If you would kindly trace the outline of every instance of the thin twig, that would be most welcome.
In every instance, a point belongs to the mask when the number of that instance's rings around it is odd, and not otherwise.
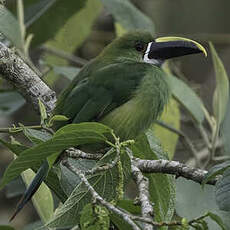
[[[65,59],[74,63],[81,67],[88,63],[88,61],[79,57],[73,55],[65,52],[66,51],[56,49],[56,48],[45,46],[44,45],[40,48],[44,51],[48,53],[59,57]]]
[[[44,128],[40,125],[35,125],[33,126],[27,126],[19,127],[21,126],[17,127],[4,128],[0,128],[0,133],[14,133],[23,131],[23,128],[36,129],[42,129]]]
[[[212,148],[209,138],[207,132],[202,125],[197,125],[199,126],[195,125],[195,127],[197,127],[201,135],[201,136],[203,139],[206,146],[209,150]]]

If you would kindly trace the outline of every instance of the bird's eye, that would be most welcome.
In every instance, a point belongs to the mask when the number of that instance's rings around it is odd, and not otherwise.
[[[145,44],[140,42],[137,42],[135,45],[135,49],[140,52],[143,51],[144,51],[145,47]]]

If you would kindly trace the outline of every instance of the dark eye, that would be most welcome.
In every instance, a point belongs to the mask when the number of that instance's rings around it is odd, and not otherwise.
[[[145,47],[145,44],[140,42],[137,42],[135,45],[135,49],[140,52],[143,51],[144,51]]]

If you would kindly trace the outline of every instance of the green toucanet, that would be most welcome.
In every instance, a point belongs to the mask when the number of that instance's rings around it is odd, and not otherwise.
[[[112,128],[117,136],[121,138],[121,140],[134,139],[141,133],[145,131],[151,124],[162,112],[164,107],[168,100],[170,91],[166,76],[160,67],[165,59],[203,52],[206,55],[205,49],[198,43],[188,39],[175,37],[167,37],[154,39],[150,33],[146,32],[130,32],[121,37],[116,39],[101,52],[101,54],[84,66],[77,76],[59,98],[54,113],[64,115],[70,119],[67,123],[77,123],[89,121],[98,121]],[[44,162],[38,172],[31,184],[26,191],[17,208],[12,218],[18,213],[25,204],[29,201],[40,185],[49,169],[48,163]]]

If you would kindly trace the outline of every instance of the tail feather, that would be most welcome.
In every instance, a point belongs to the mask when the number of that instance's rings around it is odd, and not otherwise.
[[[32,181],[24,193],[22,197],[18,203],[14,213],[10,219],[9,221],[12,221],[15,217],[20,211],[27,203],[32,197],[34,194],[38,189],[43,181],[47,176],[49,169],[49,165],[47,161],[45,161],[41,166],[37,172],[37,173]]]

